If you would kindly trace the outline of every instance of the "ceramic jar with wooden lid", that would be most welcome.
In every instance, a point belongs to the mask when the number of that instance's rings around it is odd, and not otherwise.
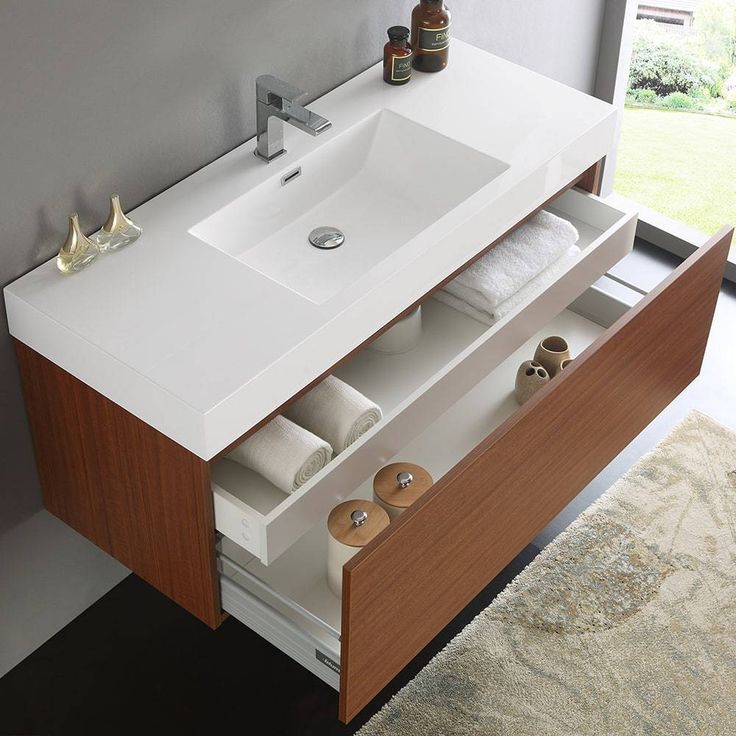
[[[388,526],[390,522],[388,515],[385,510],[375,503],[362,499],[344,501],[331,511],[328,518],[328,537],[327,580],[329,588],[337,597],[341,597],[343,565]]]
[[[400,515],[429,489],[433,484],[433,479],[429,472],[420,466],[405,462],[389,464],[377,472],[373,480],[374,501],[385,509],[392,521]]]
[[[422,320],[421,305],[372,342],[368,347],[372,350],[387,354],[401,354],[409,351],[416,347],[421,340],[422,332]]]

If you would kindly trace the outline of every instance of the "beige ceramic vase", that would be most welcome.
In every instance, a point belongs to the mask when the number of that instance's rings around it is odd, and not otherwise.
[[[537,391],[550,381],[550,376],[547,370],[537,361],[525,361],[520,366],[516,374],[515,389],[515,398],[520,405],[526,402]]]
[[[555,376],[560,372],[563,361],[569,361],[571,358],[569,347],[567,341],[563,338],[559,336],[549,336],[542,340],[536,350],[534,356],[534,361],[538,362],[544,367],[551,377]]]

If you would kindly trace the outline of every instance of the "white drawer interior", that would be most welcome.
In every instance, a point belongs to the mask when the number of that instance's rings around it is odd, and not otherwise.
[[[338,680],[333,663],[339,664],[341,612],[341,602],[327,587],[326,576],[327,528],[325,516],[276,560],[265,566],[257,558],[226,538],[221,541],[221,578],[223,589],[223,608],[337,689]],[[385,462],[410,461],[426,467],[436,480],[447,472],[491,432],[519,408],[512,393],[518,364],[532,356],[538,342],[546,335],[561,334],[568,340],[573,356],[578,355],[604,331],[605,327],[568,309],[548,322],[467,394]],[[372,495],[372,478],[347,492],[347,497],[371,499]],[[619,304],[603,305],[607,308],[624,307]],[[324,663],[325,653],[332,662]]]
[[[549,209],[571,221],[579,229],[582,254],[553,284],[492,326],[484,325],[430,298],[423,306],[423,334],[419,345],[408,353],[393,356],[365,349],[334,373],[380,404],[385,418],[297,491],[289,496],[250,470],[228,460],[217,461],[212,470],[216,525],[219,531],[265,564],[272,565],[304,535],[321,522],[335,505],[351,495],[354,489],[371,476],[466,394],[549,320],[550,315],[558,314],[632,248],[636,215],[615,209],[592,195],[571,191],[559,197]]]

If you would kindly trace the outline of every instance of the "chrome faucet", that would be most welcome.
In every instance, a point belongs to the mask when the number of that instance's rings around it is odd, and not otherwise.
[[[307,94],[303,91],[271,75],[263,75],[256,78],[257,116],[257,146],[254,154],[268,163],[286,152],[283,146],[283,123],[286,122],[313,136],[319,135],[331,128],[331,122],[295,103]]]

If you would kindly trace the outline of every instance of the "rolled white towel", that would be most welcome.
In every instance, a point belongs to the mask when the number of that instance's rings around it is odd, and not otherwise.
[[[497,306],[513,295],[531,280],[560,258],[578,239],[578,232],[570,222],[543,210],[507,237],[493,249],[444,287],[445,291],[479,311],[493,316]]]
[[[331,459],[333,452],[329,443],[281,415],[276,417],[228,454],[228,458],[258,473],[286,493],[294,492],[327,464]]]
[[[341,452],[377,423],[383,417],[380,407],[351,386],[337,378],[330,375],[286,409],[285,415],[294,422],[327,440],[337,455]]]
[[[577,246],[573,245],[559,258],[511,296],[496,306],[492,314],[475,308],[466,302],[443,290],[436,292],[434,298],[484,324],[492,325],[521,304],[528,301],[541,292],[567,269],[569,265],[579,257],[581,250]]]

